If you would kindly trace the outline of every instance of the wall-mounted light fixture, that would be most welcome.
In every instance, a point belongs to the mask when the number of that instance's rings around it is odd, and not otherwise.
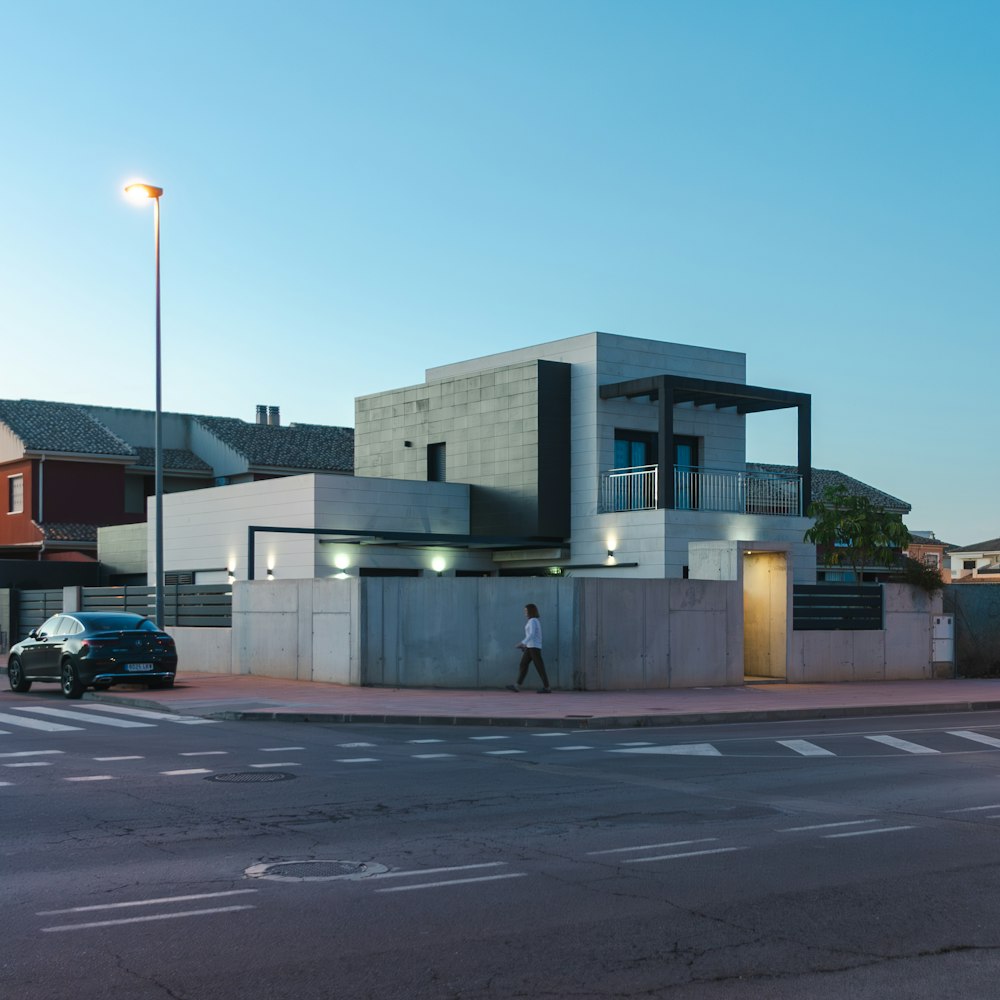
[[[333,558],[334,566],[339,570],[344,571],[350,566],[350,557],[345,553],[339,553]]]
[[[436,572],[438,576],[442,576],[447,564],[444,558],[440,556],[437,556],[433,558],[431,565],[432,569]]]
[[[413,443],[409,440],[405,440],[403,444],[405,448],[411,448]]]
[[[266,575],[268,580],[274,580],[274,572],[273,568],[268,567]]]

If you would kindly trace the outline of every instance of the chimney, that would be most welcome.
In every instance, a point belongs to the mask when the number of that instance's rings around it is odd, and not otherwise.
[[[267,421],[268,425],[276,426],[280,426],[280,413],[279,406],[267,406]]]
[[[267,406],[259,403],[256,407],[256,424],[261,425],[267,423]]]

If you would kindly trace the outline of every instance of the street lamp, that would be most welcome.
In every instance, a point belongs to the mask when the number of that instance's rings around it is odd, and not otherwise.
[[[161,405],[161,342],[160,277],[160,198],[164,192],[162,188],[142,183],[130,183],[125,188],[125,194],[137,199],[152,199],[154,203],[155,289],[155,420],[154,424],[155,452],[155,622],[162,630],[164,623],[163,525],[162,518],[163,482],[163,459]]]

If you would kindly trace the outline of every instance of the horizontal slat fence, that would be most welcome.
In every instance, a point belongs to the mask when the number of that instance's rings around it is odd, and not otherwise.
[[[199,627],[232,627],[232,590],[228,583],[216,584],[165,585],[164,589],[164,626]],[[127,586],[123,587],[82,587],[82,611],[124,611],[151,616],[155,615],[155,589],[147,586]]]
[[[793,589],[793,630],[879,630],[883,628],[883,588],[879,584],[863,585],[817,583],[819,584],[794,584]]]
[[[27,636],[31,629],[39,627],[51,616],[62,611],[63,597],[63,589],[39,589],[35,590],[11,591],[15,601],[14,618],[16,623],[14,641],[19,641]]]

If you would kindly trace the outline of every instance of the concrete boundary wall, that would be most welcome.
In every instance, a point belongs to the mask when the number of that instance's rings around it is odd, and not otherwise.
[[[174,638],[178,653],[178,671],[181,678],[186,673],[198,673],[229,674],[233,673],[233,629],[226,627],[170,627],[165,630]]]
[[[939,594],[932,596],[907,584],[884,584],[884,629],[869,631],[793,631],[787,673],[788,682],[874,681],[928,679],[934,677],[932,635],[933,615],[942,613],[942,599]]]
[[[540,608],[547,670],[553,686],[566,690],[625,690],[741,685],[744,674],[743,590],[738,580],[614,580],[591,578],[368,578],[234,583],[231,673],[360,685],[457,689],[497,689],[515,680],[524,625],[523,606],[530,601]],[[913,679],[932,678],[932,621],[942,602],[906,585],[886,585],[885,628],[879,631],[788,632],[788,682]],[[197,635],[211,630],[177,630],[183,670],[225,670],[224,640],[216,637],[203,645]],[[203,649],[210,665],[198,665],[196,648]],[[528,685],[538,684],[533,668]]]

